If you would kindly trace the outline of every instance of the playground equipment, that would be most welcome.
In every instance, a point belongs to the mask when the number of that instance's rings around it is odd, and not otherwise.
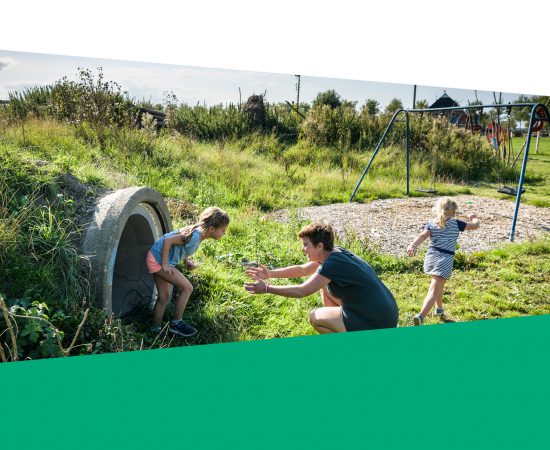
[[[106,313],[123,317],[128,315],[141,306],[150,304],[154,300],[155,290],[153,278],[148,272],[145,262],[146,255],[153,243],[165,233],[173,229],[168,209],[161,194],[151,188],[141,187],[133,187],[116,191],[102,198],[97,202],[93,217],[86,232],[82,247],[91,265],[91,277],[92,287]]]
[[[512,168],[515,168],[516,159],[513,153],[513,142],[511,136],[511,109],[510,105],[507,109],[507,128],[500,125],[500,120],[497,121],[493,120],[487,125],[487,138],[493,147],[496,155],[509,166],[513,157]],[[504,194],[513,196],[517,196],[517,189],[514,187],[503,185],[497,191]],[[516,183],[519,181],[515,169],[513,170],[516,175]],[[525,145],[525,143],[520,151],[520,155]],[[526,191],[522,188],[522,194]],[[499,180],[503,180],[501,176]]]
[[[526,142],[525,149],[518,186],[516,190],[516,201],[509,240],[513,241],[514,237],[521,196],[524,191],[523,184],[532,134],[534,130],[534,126],[542,128],[545,122],[550,122],[550,115],[545,105],[534,103],[516,103],[514,104],[502,104],[484,105],[464,106],[441,108],[411,109],[400,109],[395,112],[378,143],[349,200],[351,202],[354,198],[373,161],[394,124],[397,118],[400,114],[404,114],[406,126],[406,190],[406,195],[410,195],[410,127],[409,114],[415,114],[432,113],[440,111],[467,110],[482,110],[485,108],[493,108],[498,110],[506,108],[523,107],[530,107],[531,111]]]
[[[437,130],[437,139],[436,144],[433,148],[431,154],[431,183],[429,187],[422,187],[420,184],[420,175],[419,178],[419,186],[414,191],[430,194],[437,194],[435,183],[438,169],[438,162],[441,146],[442,135],[446,132],[448,132],[450,124],[452,124],[452,115],[448,118],[442,114],[440,117],[433,117],[432,122],[432,128]],[[421,120],[422,122],[422,115]]]

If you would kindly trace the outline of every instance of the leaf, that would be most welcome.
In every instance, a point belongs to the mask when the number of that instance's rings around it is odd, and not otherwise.
[[[37,330],[31,330],[29,333],[29,337],[31,341],[31,342],[36,343],[38,339],[39,335],[36,331]]]

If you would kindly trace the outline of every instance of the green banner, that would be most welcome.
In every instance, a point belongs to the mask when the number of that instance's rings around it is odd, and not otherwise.
[[[251,342],[187,347],[151,351],[0,364],[3,450],[22,449],[266,449],[319,449],[362,448],[383,449],[546,448],[550,439],[548,424],[548,405],[550,398],[550,315],[510,319]]]

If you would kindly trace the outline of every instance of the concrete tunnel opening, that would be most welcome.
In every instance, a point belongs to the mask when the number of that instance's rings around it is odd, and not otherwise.
[[[145,303],[153,297],[154,284],[152,276],[148,274],[146,267],[143,263],[148,251],[155,241],[150,224],[141,214],[133,214],[128,219],[124,227],[116,252],[116,257],[113,270],[112,291],[112,311],[115,315],[124,316]]]
[[[96,300],[106,313],[122,317],[130,316],[142,307],[151,305],[156,294],[153,278],[148,272],[145,262],[146,254],[156,240],[173,228],[168,209],[160,193],[150,188],[134,187],[116,191],[102,198],[97,202],[92,219],[84,237],[83,251],[91,263],[91,283]]]

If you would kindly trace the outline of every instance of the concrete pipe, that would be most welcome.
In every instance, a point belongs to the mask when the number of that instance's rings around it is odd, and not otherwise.
[[[84,237],[83,252],[89,259],[92,271],[91,276],[93,292],[107,314],[114,314],[121,317],[131,315],[136,308],[152,303],[155,290],[153,278],[148,272],[145,262],[146,255],[153,243],[165,233],[172,230],[171,219],[165,202],[160,193],[150,188],[142,187],[133,187],[116,191],[100,199],[95,208],[93,217]]]

